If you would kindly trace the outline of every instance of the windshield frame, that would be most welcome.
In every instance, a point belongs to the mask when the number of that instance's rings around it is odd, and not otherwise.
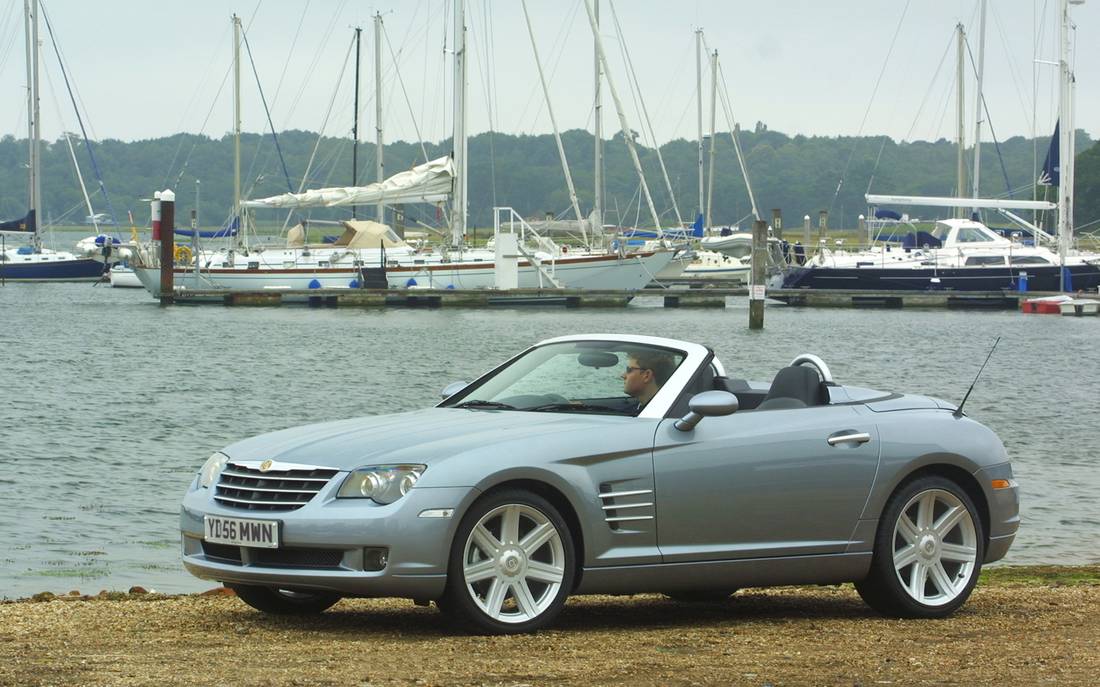
[[[680,395],[685,386],[693,377],[703,363],[713,364],[721,375],[725,371],[707,346],[668,338],[632,335],[588,334],[559,337],[539,342],[478,378],[457,393],[439,403],[436,407],[450,407],[469,399],[477,389],[525,356],[535,350],[549,345],[570,342],[584,342],[622,344],[632,344],[667,349],[683,354],[684,358],[671,376],[636,417],[643,418],[659,419],[664,417]]]

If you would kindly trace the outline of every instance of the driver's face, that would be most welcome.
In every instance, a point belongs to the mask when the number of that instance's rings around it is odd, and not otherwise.
[[[643,392],[652,379],[653,371],[638,367],[637,361],[632,357],[628,359],[626,368],[621,375],[624,383],[624,392],[630,396],[637,397]]]

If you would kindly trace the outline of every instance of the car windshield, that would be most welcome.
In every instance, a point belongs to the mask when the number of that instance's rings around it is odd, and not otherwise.
[[[685,359],[683,351],[625,342],[599,341],[577,341],[550,344],[533,349],[490,377],[465,389],[444,402],[444,406],[453,407],[542,412],[566,412],[634,415],[643,408]]]

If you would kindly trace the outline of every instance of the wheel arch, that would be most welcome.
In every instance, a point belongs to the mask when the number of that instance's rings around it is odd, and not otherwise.
[[[887,501],[898,491],[911,482],[926,476],[939,476],[950,480],[959,485],[970,498],[977,509],[982,527],[982,534],[983,554],[988,547],[990,536],[991,515],[988,500],[983,489],[974,474],[957,465],[946,463],[936,462],[917,468],[898,481],[890,492]]]
[[[538,495],[550,502],[558,511],[566,522],[573,545],[576,562],[571,592],[579,587],[584,566],[585,549],[583,528],[577,512],[569,498],[557,487],[545,481],[530,477],[514,477],[496,483],[484,489],[478,500],[505,489],[517,489],[529,491]]]

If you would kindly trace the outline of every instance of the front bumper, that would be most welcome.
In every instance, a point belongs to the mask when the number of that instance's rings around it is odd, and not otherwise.
[[[1010,463],[1002,463],[976,471],[975,476],[984,491],[987,502],[989,515],[989,533],[983,563],[990,563],[1004,558],[1013,542],[1021,521],[1019,506],[1019,488],[1012,476]],[[1012,486],[994,490],[989,486],[994,479],[1009,480]]]
[[[260,511],[226,507],[213,500],[214,489],[190,489],[182,502],[180,517],[183,564],[192,575],[226,584],[247,584],[291,589],[332,591],[345,596],[377,597],[438,598],[444,590],[450,546],[461,515],[479,493],[474,488],[415,488],[394,504],[380,505],[365,499],[335,499],[335,495],[343,475],[335,478],[308,503],[295,511]],[[226,517],[280,521],[280,549],[259,549],[204,543],[204,518],[206,514]],[[373,569],[365,549],[387,549],[387,562],[379,569]],[[454,509],[450,518],[418,517],[421,512],[432,509]]]

